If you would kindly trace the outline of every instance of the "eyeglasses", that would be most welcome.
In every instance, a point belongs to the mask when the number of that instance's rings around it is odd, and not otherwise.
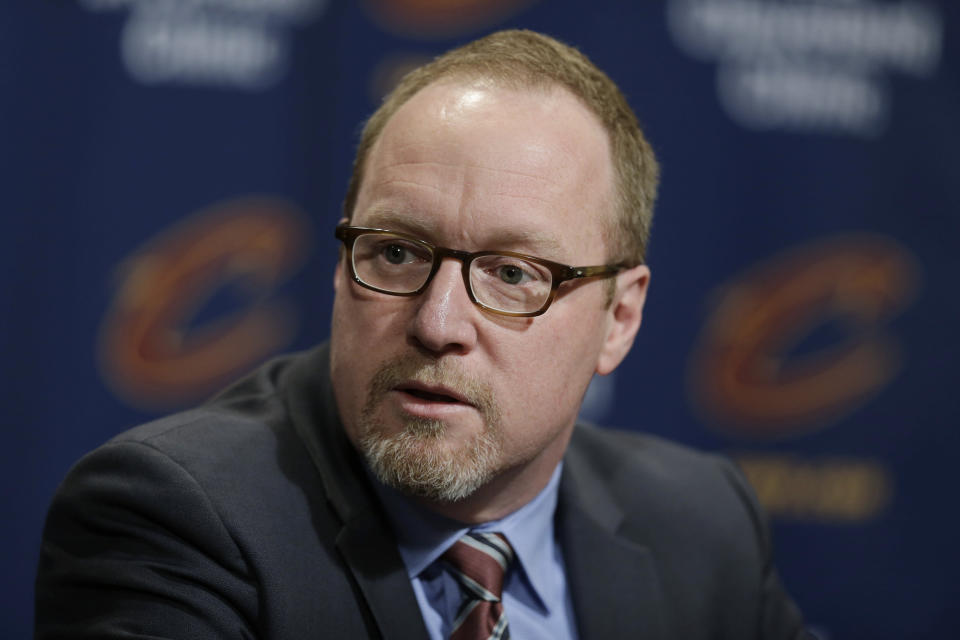
[[[335,234],[344,244],[352,277],[360,286],[383,293],[400,296],[416,296],[424,291],[438,270],[443,259],[450,257],[461,261],[463,278],[470,300],[483,309],[506,316],[529,317],[543,314],[554,300],[560,284],[568,280],[593,277],[608,278],[625,269],[623,265],[573,267],[536,257],[507,251],[482,251],[473,253],[437,246],[407,234],[381,229],[357,227],[341,224],[336,227]]]

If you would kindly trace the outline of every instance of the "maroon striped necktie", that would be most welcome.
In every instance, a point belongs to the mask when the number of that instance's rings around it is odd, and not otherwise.
[[[505,573],[514,559],[514,552],[502,534],[470,532],[461,538],[443,554],[442,559],[447,562],[465,595],[463,603],[452,626],[450,640],[505,640],[509,638],[507,619],[502,607],[501,596]]]

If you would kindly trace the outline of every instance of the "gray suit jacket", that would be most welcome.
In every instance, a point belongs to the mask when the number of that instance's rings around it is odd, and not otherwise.
[[[306,640],[312,638],[427,638],[420,612],[388,524],[352,447],[343,434],[332,397],[326,346],[271,362],[200,408],[159,420],[118,436],[83,459],[67,475],[52,504],[45,529],[36,589],[36,638],[252,638]],[[702,639],[804,638],[799,612],[782,589],[771,559],[766,527],[746,483],[727,461],[648,437],[578,426],[566,456],[556,517],[581,638]]]

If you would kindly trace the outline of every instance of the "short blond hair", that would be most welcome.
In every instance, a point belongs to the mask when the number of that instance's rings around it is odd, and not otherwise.
[[[658,164],[631,108],[614,82],[579,51],[548,36],[527,30],[504,30],[489,35],[447,52],[404,76],[366,123],[362,131],[344,204],[344,217],[351,219],[363,178],[367,157],[391,117],[420,90],[438,81],[484,79],[496,85],[514,89],[548,89],[557,85],[571,92],[598,118],[608,135],[615,174],[616,215],[604,224],[603,233],[610,262],[632,266],[644,262],[650,231],[659,173]]]

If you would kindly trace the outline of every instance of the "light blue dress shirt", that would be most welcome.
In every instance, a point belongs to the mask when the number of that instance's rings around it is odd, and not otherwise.
[[[515,550],[516,560],[506,578],[502,599],[512,638],[520,640],[576,640],[577,635],[572,603],[568,589],[561,550],[555,535],[554,520],[562,462],[554,472],[547,486],[530,502],[502,519],[469,527],[460,522],[445,518],[409,500],[394,490],[373,480],[396,533],[400,554],[405,564],[427,629],[432,640],[446,640],[463,597],[460,586],[439,557],[467,531],[501,532]]]

